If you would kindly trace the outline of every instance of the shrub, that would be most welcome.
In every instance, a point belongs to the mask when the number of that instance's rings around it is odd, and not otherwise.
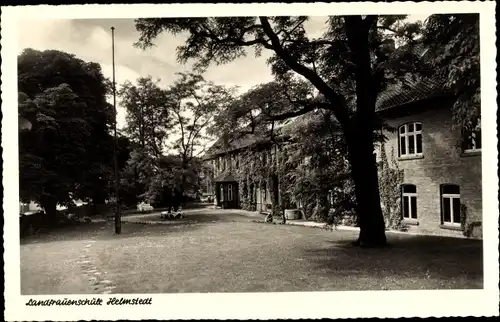
[[[461,203],[460,206],[460,219],[461,229],[463,233],[464,236],[469,237],[470,237],[470,233],[467,228],[468,228],[467,225],[467,207],[465,204]]]
[[[386,227],[401,231],[405,231],[409,228],[404,224],[400,207],[401,200],[400,199],[400,187],[404,180],[404,174],[403,170],[400,170],[398,164],[395,159],[395,153],[393,148],[391,152],[391,163],[388,159],[385,150],[385,146],[382,142],[381,147],[381,160],[379,164],[379,183],[380,195]]]

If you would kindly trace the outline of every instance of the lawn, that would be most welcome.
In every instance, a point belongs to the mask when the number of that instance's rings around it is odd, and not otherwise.
[[[362,249],[350,245],[358,233],[353,231],[329,231],[315,228],[255,223],[248,221],[202,220],[194,224],[173,223],[168,225],[149,225],[124,222],[122,235],[113,237],[110,223],[98,223],[23,240],[21,247],[22,294],[89,293],[88,280],[77,277],[83,273],[76,263],[83,254],[100,273],[99,279],[113,282],[113,293],[225,292],[314,291],[436,289],[482,288],[482,241],[439,237],[388,234],[390,247],[383,249]],[[92,238],[96,242],[88,244]]]

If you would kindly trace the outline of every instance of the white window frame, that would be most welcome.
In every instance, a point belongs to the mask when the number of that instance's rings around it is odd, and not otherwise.
[[[464,152],[467,153],[473,152],[477,152],[481,151],[482,147],[482,143],[481,145],[481,148],[477,148],[477,144],[475,138],[478,132],[481,132],[481,119],[479,118],[478,117],[477,124],[474,130],[470,131],[469,131],[472,137],[474,137],[473,142],[472,140],[472,145],[469,149],[468,147],[464,149]],[[464,143],[468,146],[469,142]],[[463,139],[465,140],[469,139],[464,137]]]
[[[401,208],[402,214],[403,219],[412,220],[417,220],[418,218],[418,206],[416,212],[415,217],[412,217],[413,213],[412,214],[412,209],[411,198],[415,196],[415,202],[417,202],[418,197],[418,193],[414,193],[404,192],[404,188],[407,186],[414,186],[416,190],[416,186],[412,184],[405,184],[401,186],[402,200],[401,199],[402,204]],[[404,198],[408,196],[408,212],[409,210],[408,216],[405,216],[404,207],[403,208],[404,202]]]
[[[421,122],[411,122],[402,125],[398,127],[398,139],[399,157],[403,157],[422,156],[424,148],[423,145],[423,126]],[[409,153],[409,139],[410,135],[414,137],[415,153]],[[421,136],[421,141],[422,151],[417,153],[417,136],[419,133]],[[401,138],[404,138],[405,150],[405,154],[402,153]],[[409,125],[413,125],[414,129],[410,134],[408,133]],[[415,129],[418,123],[422,129],[419,130]],[[401,128],[405,128],[405,133],[401,133]]]
[[[460,202],[460,194],[442,194],[441,198],[442,206],[442,220],[444,225],[458,226],[461,225],[460,220],[458,222],[454,222],[454,214],[453,203],[453,199],[458,199]],[[447,202],[449,202],[450,208],[450,221],[445,221],[444,211],[444,207],[445,199],[447,199],[446,203]],[[460,212],[460,206],[458,211]],[[460,214],[459,217],[460,218]]]
[[[228,201],[233,201],[233,189],[232,184],[229,184],[228,187]]]

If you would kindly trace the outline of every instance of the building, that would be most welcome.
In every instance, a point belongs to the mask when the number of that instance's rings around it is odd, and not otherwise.
[[[451,108],[454,102],[454,98],[439,91],[439,83],[429,81],[403,94],[382,100],[379,105],[378,112],[395,131],[384,133],[388,139],[384,146],[377,149],[377,160],[381,161],[381,149],[385,148],[386,156],[393,157],[404,175],[400,187],[401,211],[404,223],[409,226],[409,230],[426,234],[454,235],[461,234],[463,229],[461,222],[464,218],[469,226],[474,227],[472,235],[481,236],[482,206],[481,138],[480,118],[472,131],[465,132],[455,127],[452,119]]]
[[[465,132],[454,126],[451,108],[456,98],[442,91],[442,82],[438,80],[420,79],[407,88],[393,88],[380,95],[377,105],[377,112],[395,131],[384,131],[387,141],[382,145],[375,147],[376,160],[380,163],[383,149],[386,155],[402,173],[402,180],[397,187],[399,214],[408,231],[425,234],[433,234],[455,236],[463,235],[466,229],[473,237],[481,237],[482,207],[481,136],[480,118],[473,130]],[[261,141],[253,135],[247,135],[230,143],[226,150],[214,145],[206,159],[214,168],[213,187],[216,196],[215,205],[227,208],[236,208],[240,206],[238,196],[239,184],[233,170],[238,168],[242,152],[246,149],[256,149],[262,151],[264,158],[274,159],[270,156],[274,145]],[[256,189],[256,211],[269,211],[268,206],[271,202],[269,187]]]
[[[214,196],[214,205],[224,208],[241,208],[239,169],[245,152],[251,149],[259,158],[263,166],[267,166],[272,162],[276,162],[277,153],[277,149],[276,145],[270,142],[265,136],[261,137],[256,134],[245,134],[239,138],[234,139],[223,148],[221,142],[216,142],[208,151],[204,159],[210,169],[207,175],[209,181],[205,185],[207,188],[207,194]],[[262,186],[256,186],[253,190],[256,211],[265,212],[270,211],[271,197],[270,188],[266,180]]]

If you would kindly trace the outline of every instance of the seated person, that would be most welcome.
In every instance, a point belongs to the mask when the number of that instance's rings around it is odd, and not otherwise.
[[[172,219],[172,217],[171,208],[169,207],[170,208],[166,211],[162,211],[160,217],[163,219]]]
[[[174,216],[173,215],[173,219],[179,219],[183,218],[182,212],[182,208],[183,207],[179,206]]]

